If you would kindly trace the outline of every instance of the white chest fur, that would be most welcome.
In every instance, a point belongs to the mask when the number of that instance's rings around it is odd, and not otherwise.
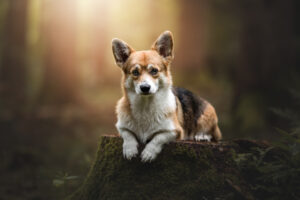
[[[175,112],[176,108],[176,99],[171,89],[166,89],[158,92],[152,96],[141,96],[134,93],[129,93],[128,95],[130,104],[131,114],[130,116],[122,114],[118,114],[118,120],[117,124],[116,124],[118,128],[125,128],[130,130],[136,134],[140,141],[145,142],[155,133],[162,130],[174,130],[175,128],[174,122],[170,116],[170,113]]]

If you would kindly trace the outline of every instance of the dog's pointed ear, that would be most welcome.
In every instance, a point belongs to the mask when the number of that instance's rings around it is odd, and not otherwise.
[[[129,46],[128,44],[121,40],[116,38],[115,37],[112,41],[112,48],[114,57],[117,65],[122,68],[124,64],[127,60],[132,52],[134,52],[134,49]]]
[[[171,32],[169,31],[165,31],[159,36],[152,46],[152,49],[157,51],[163,58],[169,61],[171,61],[173,58],[173,36]]]

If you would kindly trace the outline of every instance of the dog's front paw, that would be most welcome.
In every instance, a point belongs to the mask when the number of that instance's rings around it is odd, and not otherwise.
[[[157,154],[157,153],[150,151],[146,149],[142,152],[141,157],[142,162],[150,162],[154,160],[156,158]]]
[[[141,155],[141,158],[142,162],[150,162],[154,160],[157,156],[160,151],[159,149],[154,146],[148,145],[147,145],[143,151]]]
[[[133,159],[132,158],[137,156],[138,152],[138,151],[137,147],[129,146],[123,146],[123,154],[124,158],[125,158],[129,160]]]

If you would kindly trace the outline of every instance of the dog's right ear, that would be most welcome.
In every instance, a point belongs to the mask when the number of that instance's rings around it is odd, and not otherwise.
[[[116,38],[112,40],[112,48],[114,57],[117,65],[122,68],[124,64],[127,60],[132,52],[134,52],[134,51],[128,44],[123,41],[119,39]]]

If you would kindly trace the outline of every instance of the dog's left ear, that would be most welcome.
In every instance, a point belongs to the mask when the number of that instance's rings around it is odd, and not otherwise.
[[[165,60],[170,61],[173,59],[173,37],[171,32],[169,31],[165,31],[159,36],[152,46],[152,49],[157,51],[158,52],[160,56],[162,56]]]

